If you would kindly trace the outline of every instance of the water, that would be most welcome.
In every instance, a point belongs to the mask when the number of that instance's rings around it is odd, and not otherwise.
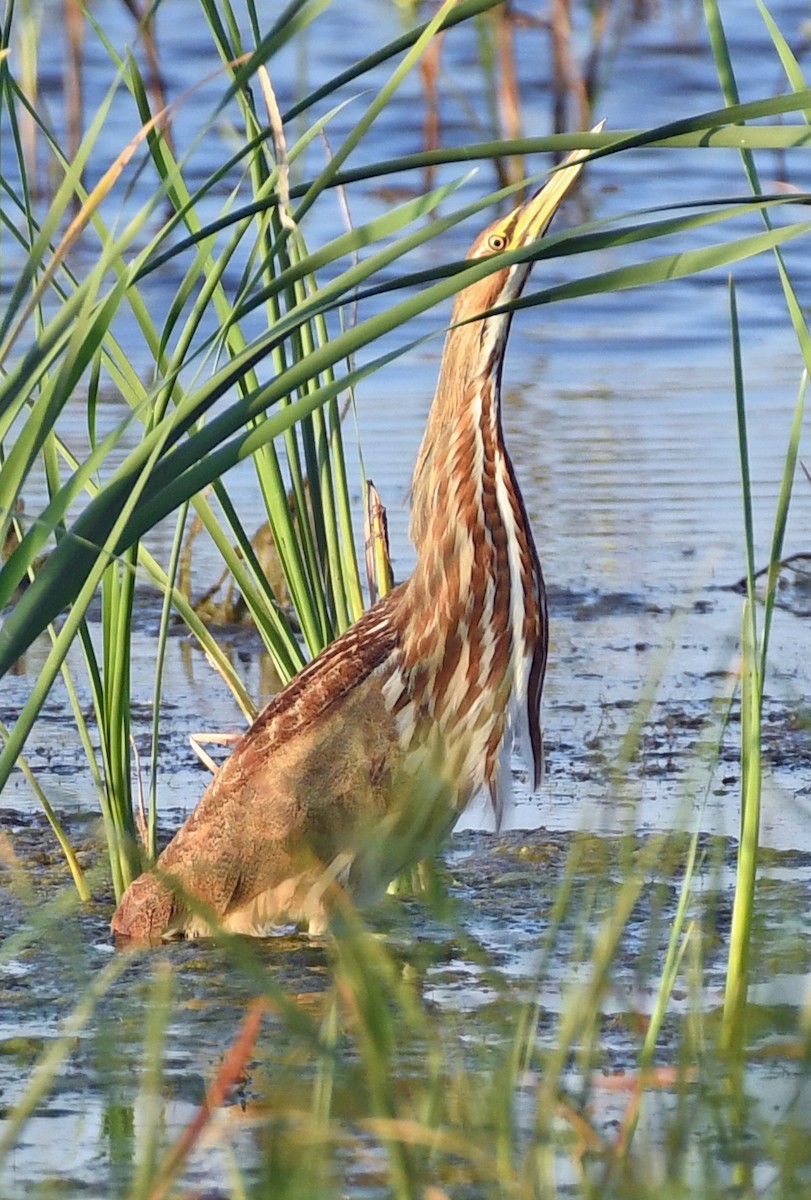
[[[619,837],[699,830],[711,848],[702,885],[728,907],[739,809],[735,721],[712,762],[738,652],[744,548],[725,272],[647,289],[520,312],[513,325],[505,380],[505,425],[549,585],[553,639],[545,711],[547,774],[540,797],[527,793],[524,766],[517,760],[512,833],[493,838],[480,808],[467,815],[446,857],[463,919],[506,979],[531,986],[539,943],[572,840],[584,831],[610,849]],[[787,574],[775,620],[766,701],[765,877],[775,921],[771,960],[759,965],[757,1002],[768,1009],[804,1005],[809,964],[804,935],[811,898],[811,756],[809,750],[808,590],[800,576]],[[3,1194],[19,1195],[60,1175],[89,1195],[108,1196],[140,1128],[136,1082],[143,1031],[114,992],[110,1010],[82,1036],[77,1051],[5,1169]],[[772,260],[765,256],[735,268],[742,327],[758,562],[765,563],[801,364]],[[626,24],[606,65],[597,111],[612,129],[639,127],[722,104],[699,7],[685,1]],[[70,1006],[74,980],[109,961],[110,896],[101,893],[91,910],[64,925],[71,955],[29,951],[8,963],[0,977],[0,1084],[7,1108],[20,1095],[38,1048],[52,1038]],[[365,462],[386,502],[396,574],[404,578],[414,561],[407,535],[407,488],[442,353],[440,335],[362,384],[357,398]],[[234,1028],[242,997],[215,949],[183,946],[162,952],[175,966],[180,1016],[174,1017],[163,1121],[169,1141],[187,1124]],[[673,200],[746,193],[736,152],[647,150],[597,162],[561,220],[602,217]],[[194,806],[206,780],[187,747],[190,732],[241,727],[236,708],[197,650],[180,636],[170,644],[162,738],[161,807],[167,833]],[[399,32],[396,7],[355,0],[333,4],[310,28],[303,55],[288,47],[275,62],[274,83],[283,109],[315,82],[343,68],[355,48],[384,42]],[[57,690],[28,742],[27,755],[51,801],[94,857],[96,800],[81,749],[66,724],[64,696]],[[469,960],[444,944],[422,909],[392,906],[379,918],[391,935],[438,945],[441,961],[425,969],[425,995],[446,1010],[477,1015],[469,1034],[487,1035],[495,996]],[[459,30],[444,41],[443,138],[448,145],[476,138],[469,112],[486,108],[472,37]],[[174,97],[217,67],[191,0],[175,0],[158,33]],[[635,964],[646,935],[663,947],[677,898],[675,865],[661,876],[667,894],[652,935],[648,905],[629,930],[605,1013],[651,1010]],[[25,780],[17,774],[3,796],[3,825],[23,862],[44,856],[36,889],[47,892],[61,872]],[[778,88],[776,62],[753,5],[737,6],[729,32],[745,100]],[[371,158],[406,153],[421,146],[422,98],[414,75],[384,111],[363,153]],[[525,131],[549,130],[548,65],[543,31],[522,30],[517,43]],[[157,604],[145,593],[134,643],[135,736],[147,754]],[[291,993],[319,995],[326,984],[325,956],[293,940],[261,949]],[[190,145],[224,87],[216,77],[185,98],[176,111],[176,144]],[[0,717],[11,722],[44,659],[45,647],[34,646],[0,695]],[[798,475],[785,546],[787,555],[810,550],[811,487]],[[242,634],[232,648],[252,694],[261,702],[273,688],[253,640]],[[567,259],[535,272],[535,287],[623,264],[628,256],[605,253],[583,264]],[[559,1013],[574,971],[566,939],[540,996],[545,1014]],[[408,269],[462,257],[476,229],[468,224],[413,257]],[[229,487],[248,529],[264,519],[250,470],[230,475]],[[103,142],[111,160],[134,132],[129,104],[122,94],[114,104]],[[785,1071],[766,1065],[757,1084],[774,1121],[789,1107]],[[240,1123],[239,1106],[223,1111],[221,1141],[249,1157],[255,1150],[250,1118]],[[217,1144],[200,1150],[187,1183],[226,1179],[228,1154]],[[362,184],[349,190],[356,224],[387,210],[390,192]],[[85,66],[89,108],[109,81],[107,58],[90,38]],[[121,46],[132,36],[125,12],[109,0],[94,7],[95,17]],[[643,703],[651,704],[622,784],[613,775],[618,755]],[[358,90],[329,128],[336,147],[368,102]],[[47,101],[58,106],[58,41],[42,45]],[[705,1007],[714,1011],[723,987],[721,944],[707,965]],[[772,8],[787,37],[797,36],[807,6],[787,1]],[[621,1033],[606,1042],[615,1069],[634,1062],[631,1039]],[[448,309],[423,314],[402,337],[441,332]],[[801,247],[786,254],[802,300],[811,281]],[[470,200],[495,184],[484,163],[459,195]],[[122,1062],[101,1071],[103,1035],[114,1028]],[[149,299],[161,312],[178,281],[154,277]],[[202,179],[226,135],[206,138],[197,152]],[[325,207],[308,237],[331,236],[341,216]],[[119,334],[140,371],[149,364],[134,329]],[[805,154],[795,153],[788,163],[792,183],[811,185]],[[27,917],[26,902],[10,887],[9,931]],[[196,560],[198,587],[207,587],[215,559],[203,551]],[[782,178],[786,163],[760,155],[764,179]],[[66,432],[84,438],[84,408],[78,400]],[[110,423],[122,414],[115,396],[107,392],[100,413]],[[362,1169],[346,1167],[358,1195],[372,1185]],[[607,1095],[598,1117],[608,1128],[619,1103]],[[271,1080],[279,1063],[266,1048],[262,1065]],[[165,562],[170,528],[151,547]],[[268,1091],[264,1075],[242,1112]],[[313,148],[305,169],[318,170],[320,149]],[[416,191],[417,176],[388,182]],[[373,88],[388,75],[383,67],[369,77]],[[137,180],[123,208],[140,200]],[[26,495],[32,513],[42,497]]]

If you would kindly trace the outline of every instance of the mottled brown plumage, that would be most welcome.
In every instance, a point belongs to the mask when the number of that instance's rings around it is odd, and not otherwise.
[[[332,889],[343,886],[359,904],[378,896],[397,873],[436,847],[473,796],[486,785],[500,819],[503,759],[513,733],[526,735],[538,785],[541,767],[540,703],[547,651],[545,596],[539,561],[501,428],[500,381],[510,315],[480,316],[520,295],[531,264],[518,263],[494,272],[458,294],[443,356],[440,378],[414,475],[411,532],[418,556],[414,575],[369,610],[265,707],[219,769],[197,807],[151,870],[129,886],[112,921],[116,935],[143,940],[206,934],[214,926],[260,936],[272,923],[300,922],[316,934],[326,928]],[[468,259],[521,247],[540,237],[581,168],[577,153],[532,200],[485,230],[473,244]]]

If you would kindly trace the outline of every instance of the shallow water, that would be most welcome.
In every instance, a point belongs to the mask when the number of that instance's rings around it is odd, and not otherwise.
[[[497,837],[481,832],[487,814],[474,808],[451,841],[445,859],[462,923],[485,948],[503,979],[531,990],[550,905],[577,834],[588,833],[610,858],[622,837],[700,830],[709,849],[702,893],[718,907],[721,935],[728,924],[738,807],[737,724],[717,743],[738,651],[744,551],[725,273],[519,313],[513,325],[505,381],[505,425],[551,591],[552,643],[545,711],[547,771],[540,797],[527,793],[523,764],[516,761],[513,831]],[[774,626],[765,712],[767,775],[764,808],[765,878],[771,957],[760,965],[755,1000],[767,1015],[807,1001],[807,921],[811,904],[811,779],[808,629],[811,594],[803,575],[787,573]],[[56,1090],[28,1126],[2,1180],[3,1195],[20,1195],[57,1177],[89,1195],[109,1196],[138,1136],[138,1067],[143,1030],[114,988],[109,1008],[84,1032]],[[765,257],[735,268],[741,311],[758,558],[764,564],[801,365],[772,260]],[[597,107],[610,128],[632,128],[721,105],[698,5],[669,4],[622,31]],[[90,911],[67,918],[62,935],[70,954],[30,950],[0,965],[0,1092],[6,1112],[22,1090],[27,1068],[55,1032],[79,981],[109,960],[110,897],[102,893]],[[414,560],[407,536],[407,488],[441,356],[439,336],[364,383],[357,396],[365,461],[387,505],[396,574],[403,578]],[[163,1120],[168,1141],[186,1125],[229,1039],[248,991],[212,947],[188,946],[160,952],[174,964],[179,1015],[173,1017]],[[563,220],[600,217],[671,200],[746,193],[745,180],[735,152],[648,150],[597,162]],[[171,641],[162,727],[161,810],[167,834],[194,805],[206,781],[186,740],[197,729],[240,727],[238,713],[198,651],[180,635]],[[468,1014],[470,1038],[490,1036],[496,998],[489,983],[419,905],[390,902],[376,918],[396,943],[434,946],[438,962],[424,966],[424,993],[444,1010]],[[54,807],[70,815],[92,861],[97,852],[96,802],[81,748],[66,725],[64,696],[56,690],[32,735],[26,753]],[[309,32],[305,65],[283,53],[274,80],[283,108],[299,94],[301,69],[314,81],[345,66],[345,52],[397,34],[396,7],[355,0],[328,8]],[[658,906],[643,903],[627,931],[605,1017],[651,1009],[638,955],[662,953],[676,899],[676,862],[664,873]],[[474,139],[462,97],[485,109],[472,38],[461,30],[445,39],[444,64],[451,82],[442,106],[443,136],[448,143]],[[18,774],[3,796],[3,825],[23,862],[44,856],[36,889],[46,892],[61,870],[26,783]],[[175,95],[214,68],[209,48],[189,35],[197,19],[192,0],[173,0],[172,17],[158,28]],[[744,6],[729,33],[745,99],[772,93],[779,75],[753,5]],[[547,131],[550,107],[543,34],[526,31],[518,41],[524,128],[531,133]],[[328,972],[324,954],[295,940],[277,939],[260,950],[290,993],[320,995]],[[414,77],[381,116],[368,153],[393,155],[419,147],[423,105]],[[145,592],[134,643],[135,735],[146,755],[158,603]],[[222,1142],[249,1156],[256,1152],[250,1115],[278,1066],[278,1049],[264,1049],[253,1093],[222,1114]],[[540,990],[542,1040],[576,975],[575,944],[565,938]],[[781,1061],[758,1071],[758,1100],[777,1124],[793,1093],[794,1069]],[[257,701],[275,687],[249,634],[235,632],[232,651]],[[0,718],[11,721],[45,655],[35,645],[0,692]],[[798,476],[785,553],[811,551],[811,488]],[[217,80],[193,94],[178,110],[174,136],[187,143],[220,94]],[[584,265],[568,259],[536,272],[536,287],[619,265],[621,256],[605,254]],[[187,1182],[225,1185],[229,1153],[213,1145],[200,1151]],[[228,480],[248,529],[263,522],[258,495],[247,468]],[[611,1069],[633,1065],[637,1046],[625,1028],[610,1027],[604,1046]],[[349,190],[353,218],[357,224],[386,209],[389,193],[362,186]],[[345,1168],[353,1195],[379,1195],[372,1155]],[[716,1011],[723,986],[723,936],[703,980],[706,1011]],[[105,137],[112,158],[133,133],[124,99],[115,105]],[[87,63],[89,102],[107,80],[106,57],[89,43]],[[773,15],[791,38],[807,15],[804,3],[774,4]],[[430,251],[451,260],[463,256],[474,231],[463,226]],[[108,0],[94,14],[123,44],[130,35],[123,13]],[[790,247],[786,255],[802,297],[811,281],[802,248]],[[441,332],[448,311],[432,311],[415,321],[408,336]],[[336,117],[330,136],[334,145],[364,107],[360,97]],[[485,163],[459,194],[467,200],[494,185]],[[29,916],[26,902],[8,889],[9,931]],[[800,188],[811,184],[807,155],[796,153],[789,174]],[[759,164],[766,179],[782,177],[785,164],[765,154]],[[104,1065],[105,1035],[113,1028],[121,1060]],[[620,1102],[606,1094],[598,1118],[609,1128]],[[196,566],[201,590],[215,566],[203,549]],[[146,365],[134,333],[120,331],[137,364]],[[176,286],[152,284],[157,310]],[[73,435],[84,437],[84,408],[77,402]],[[620,779],[615,767],[625,746],[630,763]],[[55,100],[60,78],[55,61],[50,76]],[[164,559],[169,547],[158,535],[153,548]],[[105,418],[118,413],[110,396]]]

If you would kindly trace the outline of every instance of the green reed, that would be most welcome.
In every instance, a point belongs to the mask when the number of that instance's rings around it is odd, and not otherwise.
[[[311,249],[306,214],[342,184],[474,155],[508,157],[582,143],[599,157],[648,145],[794,146],[806,135],[792,126],[741,123],[810,109],[811,97],[783,40],[772,34],[795,94],[742,105],[732,89],[716,11],[709,13],[725,84],[724,107],[655,129],[493,143],[349,169],[344,164],[441,25],[473,17],[489,3],[457,4],[313,90],[283,116],[281,142],[262,69],[318,15],[319,5],[291,4],[266,33],[261,12],[249,4],[254,47],[244,46],[229,6],[200,6],[223,67],[222,106],[232,102],[242,130],[227,162],[193,190],[187,182],[188,152],[174,150],[149,112],[138,64],[110,53],[117,76],[70,163],[7,59],[0,62],[2,118],[11,130],[20,186],[0,202],[26,263],[0,322],[0,531],[16,519],[16,497],[43,476],[48,496],[0,573],[0,598],[11,607],[0,635],[2,672],[49,628],[53,647],[0,756],[0,785],[6,782],[55,680],[63,671],[100,796],[116,896],[142,864],[132,798],[130,636],[136,585],[148,580],[164,597],[155,676],[147,859],[153,852],[159,790],[157,753],[163,652],[174,612],[214,660],[248,718],[255,703],[177,583],[187,510],[194,512],[236,580],[269,655],[285,680],[356,616],[363,599],[340,414],[341,397],[410,346],[382,352],[374,344],[499,263],[451,265],[390,280],[390,266],[462,219],[516,193],[519,184],[457,208],[457,180]],[[741,347],[732,288],[731,303],[749,593],[744,610],[741,680],[742,834],[722,1018],[707,1014],[701,998],[711,923],[692,886],[702,855],[697,838],[619,844],[609,853],[580,838],[551,894],[548,932],[529,982],[511,979],[470,931],[464,904],[440,880],[427,910],[436,930],[430,946],[388,944],[349,908],[336,918],[336,936],[319,952],[323,995],[309,1003],[284,989],[268,949],[225,937],[199,954],[221,954],[230,985],[260,999],[272,1026],[262,1034],[250,1008],[224,1059],[211,1064],[210,1087],[256,1073],[270,1103],[257,1117],[256,1157],[249,1170],[237,1149],[228,1156],[229,1195],[340,1196],[352,1190],[352,1168],[394,1197],[546,1197],[558,1194],[563,1163],[568,1193],[589,1196],[709,1195],[724,1187],[713,1148],[699,1137],[710,1123],[722,1144],[746,1160],[735,1139],[753,1135],[737,1100],[721,1088],[732,1048],[746,1064],[745,1016],[757,874],[762,702],[770,625],[803,411],[802,390],[788,437],[763,613],[758,621]],[[24,923],[0,945],[0,964],[11,964],[34,944],[58,944],[83,981],[9,1111],[0,1142],[0,1162],[9,1157],[91,1021],[98,1020],[111,1061],[119,1057],[120,1028],[102,1026],[114,990],[139,1033],[135,1077],[110,1092],[108,1131],[121,1119],[124,1161],[115,1194],[143,1198],[182,1193],[198,1142],[166,1132],[163,1096],[172,1092],[172,1037],[197,1011],[176,998],[184,957],[169,950],[91,968],[70,892],[39,904],[17,878]],[[811,233],[810,221],[769,222],[768,212],[797,199],[763,196],[748,171],[755,199],[628,214],[618,222],[595,221],[545,240],[532,257],[585,256],[568,265],[574,282],[536,290],[520,307],[640,286],[737,262]],[[639,1072],[623,1116],[606,1131],[591,1114],[600,1097],[601,1012],[618,971],[630,917],[652,888],[686,864],[674,912],[659,914],[657,951],[647,966],[654,1007],[635,1042]],[[82,181],[117,85],[126,87],[154,189],[148,201],[119,225],[106,214],[126,185],[125,163],[112,164],[103,189],[87,192]],[[302,635],[303,647],[262,570],[222,476],[250,456]],[[308,178],[307,150],[334,114],[311,120],[314,105],[383,62],[397,65],[324,169]],[[470,1037],[473,1017],[426,1001],[435,976],[431,956],[470,967],[493,1018],[487,1036]],[[652,1139],[645,1121],[676,984],[688,993],[688,1009],[665,1053],[675,1108]],[[20,124],[32,121],[61,180],[44,211],[34,200]],[[170,267],[180,279],[167,315],[156,323],[145,301],[145,280]],[[87,396],[89,447],[68,445],[59,420],[76,392]],[[623,744],[610,784],[619,793],[655,693],[655,678]],[[111,379],[129,411],[111,431],[95,427],[101,376]],[[152,371],[146,382],[131,366],[117,337],[121,315],[137,325]],[[774,1195],[795,1195],[780,1141],[759,1130],[761,1160],[782,1175]],[[95,750],[82,712],[72,647],[80,647],[99,736]],[[640,248],[642,262],[597,272],[588,255],[626,245]],[[143,540],[166,517],[176,521],[169,563],[157,563]],[[714,245],[668,253],[667,241],[719,225]],[[704,749],[708,776],[726,724],[723,711],[709,720]],[[777,261],[792,321],[807,352],[806,330],[782,260]],[[562,979],[566,1001],[553,1021],[538,997]],[[69,251],[80,236],[89,266],[80,278],[71,270]],[[736,234],[734,220],[763,212],[764,232]],[[200,1105],[198,1129],[214,1138],[217,1113]],[[101,646],[94,643],[90,604],[101,596]],[[358,323],[348,313],[360,290],[371,306]],[[212,216],[212,204],[224,182],[232,189]],[[738,1193],[756,1194],[744,1173]]]
[[[754,526],[741,342],[734,284],[729,285],[736,406],[746,551],[746,599],[743,612],[741,643],[741,798],[740,845],[730,945],[722,1036],[725,1047],[741,1049],[744,1045],[749,961],[757,881],[762,779],[762,733],[761,722],[770,632],[781,565],[783,542],[797,462],[808,374],[811,369],[811,339],[807,322],[779,247],[774,247],[775,261],[790,318],[805,362],[805,370],[788,435],[785,464],[776,508],[763,607],[762,628],[759,632],[754,543]],[[717,0],[705,0],[705,9],[721,89],[727,104],[739,103],[739,91]],[[757,3],[795,95],[805,86],[798,63],[763,3]],[[763,194],[754,156],[745,148],[741,150],[742,165],[753,195]],[[766,230],[773,228],[770,216],[764,209],[761,214]],[[807,110],[802,114],[808,124]]]

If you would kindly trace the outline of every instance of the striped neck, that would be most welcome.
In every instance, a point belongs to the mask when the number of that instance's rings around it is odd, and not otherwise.
[[[484,319],[477,328],[476,351],[471,350],[470,326],[466,327],[464,357],[457,329],[448,334],[440,380],[414,475],[411,530],[417,551],[417,566],[404,591],[402,638],[402,670],[414,693],[424,695],[430,715],[451,736],[469,738],[470,793],[487,782],[495,799],[499,764],[511,713],[529,733],[533,757],[540,759],[538,712],[545,657],[545,621],[542,577],[524,507],[502,434],[500,395],[502,359],[509,327],[509,316]]]
[[[412,506],[410,534],[419,556],[432,545],[433,524],[439,507],[447,511],[449,503],[454,512],[481,475],[484,490],[492,482],[486,474],[486,463],[482,456],[485,446],[492,448],[493,455],[507,458],[501,427],[501,382],[503,358],[511,320],[511,313],[485,319],[475,324],[452,328],[446,338],[440,375],[412,480]],[[471,347],[471,329],[475,337],[475,345]]]

